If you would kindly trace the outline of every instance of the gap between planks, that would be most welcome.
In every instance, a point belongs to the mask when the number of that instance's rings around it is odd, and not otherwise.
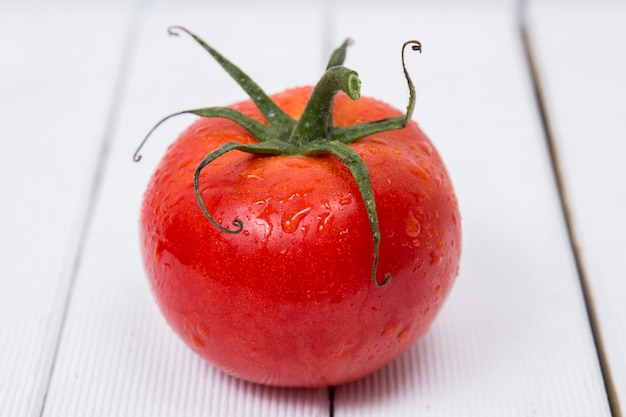
[[[558,151],[550,122],[538,67],[532,52],[532,43],[528,33],[526,7],[528,2],[522,1],[520,5],[518,20],[520,35],[530,80],[533,88],[533,93],[546,143],[549,158],[563,216],[581,287],[582,294],[594,341],[611,414],[614,417],[623,417],[615,385],[611,373],[600,327],[598,317],[587,276],[579,249],[578,240],[574,227],[570,208],[558,155]]]

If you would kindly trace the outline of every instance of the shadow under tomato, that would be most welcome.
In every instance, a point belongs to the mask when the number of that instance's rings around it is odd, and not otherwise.
[[[419,398],[424,396],[430,382],[429,375],[437,365],[434,361],[438,359],[429,353],[438,345],[434,329],[398,358],[379,370],[359,380],[350,383],[335,387],[333,394],[333,409],[339,413],[343,410],[351,410],[360,409],[367,410],[374,415],[374,409],[388,410],[390,404],[399,403],[402,398],[411,397]]]

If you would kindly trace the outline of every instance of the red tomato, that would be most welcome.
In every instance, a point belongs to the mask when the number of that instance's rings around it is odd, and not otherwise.
[[[284,386],[330,386],[352,381],[373,372],[397,357],[428,331],[458,275],[461,246],[460,214],[450,179],[438,152],[414,121],[404,128],[373,134],[348,145],[358,154],[369,172],[380,230],[380,241],[376,279],[379,286],[387,273],[392,280],[380,287],[371,280],[375,249],[372,227],[361,191],[352,173],[341,159],[329,153],[309,155],[256,155],[235,150],[222,155],[203,168],[198,178],[198,192],[208,213],[224,228],[236,229],[232,219],[241,220],[241,233],[227,233],[209,222],[198,204],[194,189],[194,175],[204,157],[229,141],[252,145],[258,140],[234,121],[204,116],[191,125],[169,148],[148,185],[141,211],[141,239],[144,263],[154,296],[169,324],[196,353],[227,373],[254,382]],[[334,97],[332,116],[335,127],[399,116],[403,113],[373,98],[351,99],[341,92]],[[270,98],[292,118],[299,120],[314,88],[307,87],[288,90]],[[229,107],[263,123],[265,119],[251,100]]]

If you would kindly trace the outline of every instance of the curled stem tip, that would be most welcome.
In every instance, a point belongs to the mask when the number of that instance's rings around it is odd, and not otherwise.
[[[167,28],[168,35],[173,36],[179,36],[179,33],[176,31],[178,30],[183,31],[187,33],[189,33],[186,29],[180,26],[176,25],[172,26],[171,26]]]
[[[332,128],[332,112],[333,98],[339,91],[343,91],[354,100],[359,99],[361,83],[357,73],[350,69],[339,65],[335,65],[327,69],[315,87],[304,109],[300,118],[292,132],[290,137],[289,142],[297,146],[303,146],[317,140],[326,140]]]
[[[422,52],[422,45],[420,41],[414,40],[409,40],[404,43],[403,47],[406,47],[407,45],[411,45],[412,50]]]
[[[149,138],[156,129],[163,123],[171,118],[182,114],[189,113],[189,111],[181,111],[167,116],[163,118],[158,122],[153,127],[146,135],[140,143],[136,149],[133,155],[133,161],[138,162],[141,160],[142,156],[140,153],[143,147],[146,143]]]
[[[333,127],[330,131],[330,140],[334,140],[345,143],[351,143],[366,136],[387,131],[401,129],[405,127],[411,120],[415,105],[416,99],[415,88],[406,66],[405,59],[405,51],[409,45],[412,50],[421,52],[421,43],[415,40],[405,41],[402,47],[401,54],[401,59],[403,71],[409,90],[409,101],[407,107],[406,114],[402,116],[397,116],[371,122],[367,122],[341,127]]]
[[[391,281],[392,277],[391,273],[388,272],[384,274],[385,279],[383,282],[379,282],[376,280],[375,279],[374,284],[378,287],[382,287],[386,285]]]
[[[227,142],[204,157],[194,173],[194,189],[197,201],[204,216],[218,229],[223,232],[231,234],[237,234],[243,231],[244,225],[242,220],[238,218],[233,219],[231,223],[236,229],[229,229],[219,224],[210,214],[202,198],[200,188],[200,175],[203,169],[214,160],[223,155],[235,149],[240,148],[242,144],[234,142]]]
[[[405,125],[408,123],[412,116],[414,110],[415,104],[415,88],[406,66],[405,59],[405,53],[406,47],[410,45],[413,51],[417,51],[421,54],[422,50],[422,46],[420,41],[414,40],[409,40],[404,43],[402,49],[402,61],[403,71],[408,85],[410,97],[405,118]]]
[[[352,73],[349,77],[347,87],[342,90],[353,100],[357,100],[360,97],[361,83],[360,79],[356,73]]]

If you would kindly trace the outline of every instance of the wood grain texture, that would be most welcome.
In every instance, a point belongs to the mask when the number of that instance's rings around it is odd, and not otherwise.
[[[100,148],[103,140],[125,33],[111,33],[108,26],[128,21],[124,10],[71,8],[63,9],[14,7],[0,12],[0,187],[3,195],[0,207],[0,253],[2,268],[0,286],[0,414],[10,416],[39,415],[47,387],[72,278]]]
[[[407,95],[399,65],[399,47],[405,39],[417,38],[423,43],[423,54],[408,59],[419,97],[415,117],[438,147],[448,165],[458,193],[463,218],[464,248],[460,277],[443,312],[429,334],[400,359],[368,378],[336,389],[335,416],[503,416],[549,415],[554,416],[609,415],[597,358],[554,181],[513,12],[510,8],[486,7],[446,8],[403,5],[395,9],[338,8],[334,14],[338,39],[347,33],[356,39],[354,51],[347,63],[360,71],[365,95],[366,90],[403,108]]]
[[[566,202],[570,213],[574,236],[598,325],[598,333],[607,365],[607,381],[617,409],[626,407],[626,305],[623,301],[626,297],[626,222],[623,208],[626,201],[626,165],[624,161],[626,149],[626,56],[621,52],[626,35],[626,5],[617,2],[599,3],[588,2],[573,6],[533,4],[529,16],[529,32],[550,125],[556,158],[560,168]]]

